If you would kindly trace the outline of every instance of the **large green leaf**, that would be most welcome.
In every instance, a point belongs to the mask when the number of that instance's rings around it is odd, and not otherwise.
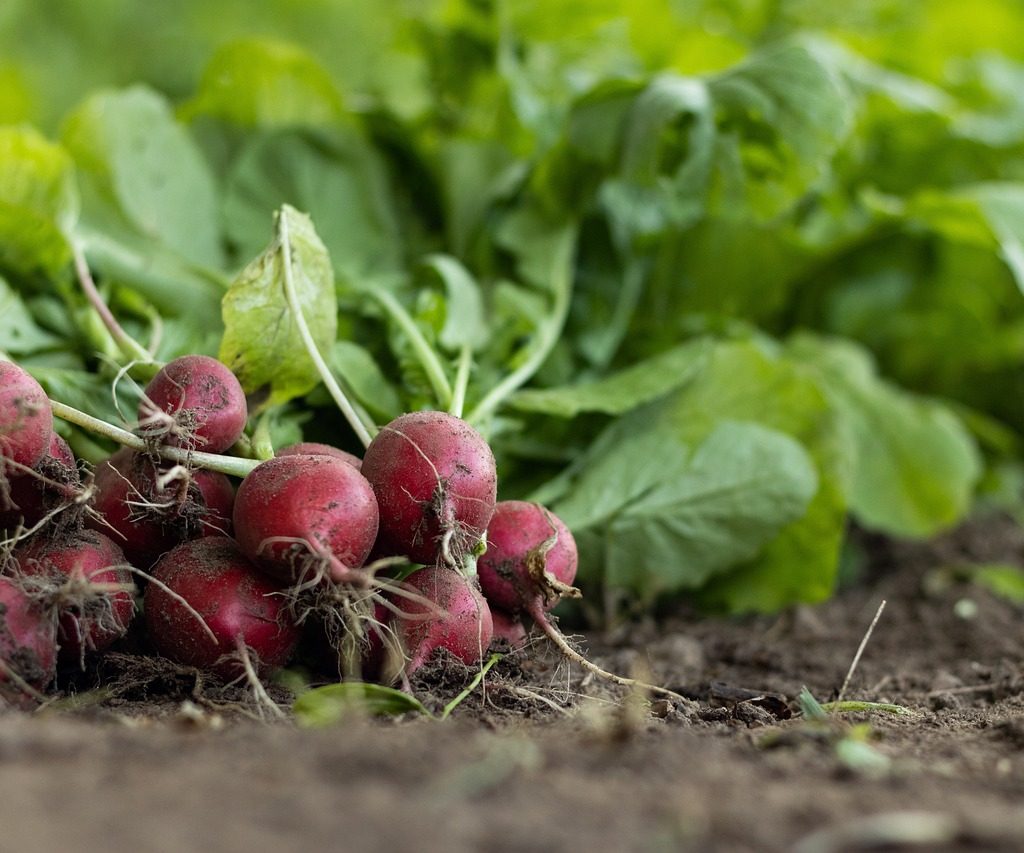
[[[308,53],[297,45],[266,38],[246,38],[223,45],[213,56],[203,73],[198,92],[182,109],[184,117],[211,116],[244,126],[318,126],[338,120],[342,113],[340,96],[327,71]]]
[[[619,415],[677,389],[693,379],[705,365],[709,348],[706,342],[698,341],[680,345],[601,379],[563,387],[520,390],[509,402],[517,409],[562,417],[574,417],[583,412],[598,412],[606,414]]]
[[[381,159],[374,149],[354,130],[340,130],[336,133],[280,132],[256,137],[241,153],[228,179],[224,209],[226,233],[242,258],[253,256],[263,244],[266,218],[284,203],[307,211],[316,222],[340,280],[356,282],[366,275],[396,270],[402,258],[402,243],[387,177]]]
[[[11,356],[19,356],[29,354],[59,344],[61,339],[41,328],[31,314],[21,298],[4,279],[0,277],[0,350]]]
[[[309,217],[286,205],[277,213],[274,236],[267,249],[241,271],[225,295],[223,302],[224,335],[219,356],[235,373],[247,393],[266,395],[265,405],[275,405],[310,391],[318,382],[319,375],[305,347],[297,322],[286,295],[286,278],[291,277],[298,303],[314,341],[321,353],[328,353],[334,343],[337,330],[337,310],[330,258]]]
[[[202,155],[184,127],[176,121],[166,98],[141,85],[122,90],[102,91],[89,97],[66,121],[62,138],[88,181],[95,186],[96,196],[113,205],[134,229],[157,244],[165,245],[193,263],[218,268],[222,262],[218,202],[213,178]]]
[[[0,127],[0,265],[14,273],[29,275],[38,272],[55,276],[71,259],[68,236],[78,217],[79,203],[73,163],[64,148],[48,141],[34,129],[26,127]]]
[[[930,536],[961,519],[969,509],[982,468],[980,455],[967,429],[946,405],[907,393],[880,378],[868,353],[850,342],[820,339],[804,334],[791,341],[790,352],[817,370],[839,416],[846,438],[853,451],[848,486],[850,509],[864,526],[899,536]]]

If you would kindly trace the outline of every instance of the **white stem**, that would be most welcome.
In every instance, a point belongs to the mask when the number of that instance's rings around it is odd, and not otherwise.
[[[287,216],[282,213],[278,217],[279,236],[282,245],[283,259],[284,288],[286,297],[305,347],[329,393],[364,446],[368,446],[373,438],[371,431],[376,429],[375,425],[367,425],[360,418],[358,413],[341,388],[321,354],[306,322],[296,290],[293,276],[290,241],[287,222]]]

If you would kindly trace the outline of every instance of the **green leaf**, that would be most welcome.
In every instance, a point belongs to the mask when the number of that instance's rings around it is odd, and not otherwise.
[[[330,258],[309,217],[285,204],[276,215],[274,238],[264,252],[241,271],[224,297],[222,309],[225,328],[219,358],[233,370],[248,394],[267,393],[266,405],[275,405],[310,391],[320,381],[315,366],[306,350],[285,294],[285,275],[292,275],[298,301],[313,338],[321,353],[329,352],[334,345],[337,329],[337,311]],[[286,251],[290,257],[290,268],[285,263]]]
[[[968,570],[968,577],[974,583],[984,587],[993,593],[1009,601],[1019,604],[1024,603],[1024,569],[1015,565],[994,563],[970,566]]]
[[[342,682],[311,689],[298,696],[293,704],[293,712],[300,725],[311,728],[325,727],[337,724],[353,716],[393,716],[409,713],[429,714],[425,706],[414,697],[396,689],[380,685],[361,682]]]
[[[509,401],[514,408],[560,417],[572,418],[583,412],[599,412],[604,414],[619,415],[664,395],[688,383],[704,368],[710,348],[706,341],[700,340],[678,346],[598,380],[558,388],[521,390]]]
[[[832,158],[852,126],[854,100],[837,70],[827,42],[788,40],[762,49],[734,68],[713,77],[707,82],[718,113],[719,132],[716,157],[717,172],[712,194],[715,208],[727,213],[740,205],[764,219],[781,214],[828,175]]]
[[[60,339],[41,328],[37,323],[20,297],[3,278],[0,278],[0,350],[12,356],[21,356],[59,345]]]
[[[851,511],[865,527],[900,536],[930,536],[958,521],[969,509],[982,469],[980,455],[972,438],[957,416],[946,405],[910,394],[880,379],[868,353],[854,344],[838,340],[828,341],[806,334],[797,337],[790,343],[790,352],[817,370],[838,414],[853,454],[848,472],[848,491]]]
[[[70,261],[71,253],[68,236],[79,215],[79,197],[76,187],[73,162],[64,148],[48,141],[34,129],[27,127],[0,127],[0,266],[19,275],[30,275],[36,272],[55,277]]]
[[[240,155],[228,179],[223,209],[226,232],[242,257],[251,257],[263,245],[266,218],[284,203],[307,211],[317,224],[341,284],[356,282],[368,275],[398,270],[402,256],[402,240],[385,170],[379,156],[355,130],[338,130],[335,134],[285,131],[255,137]]]
[[[467,346],[474,350],[482,348],[489,340],[488,329],[480,287],[470,272],[456,259],[448,255],[434,254],[424,259],[423,266],[437,276],[445,287],[446,297],[444,301],[444,323],[438,336],[439,343],[449,351],[456,352]]]
[[[781,433],[750,423],[724,421],[703,441],[679,471],[675,460],[657,457],[665,474],[613,516],[600,533],[604,552],[606,582],[616,588],[632,590],[646,597],[663,592],[700,587],[716,574],[756,555],[785,525],[803,516],[818,486],[817,475],[809,456],[799,443]]]
[[[168,247],[193,263],[216,268],[222,264],[219,211],[214,181],[207,164],[185,128],[176,121],[166,98],[141,85],[122,90],[102,91],[89,97],[66,121],[62,137],[82,171],[83,179],[93,185],[97,199],[87,198],[86,215],[99,198],[114,206],[140,234]]]
[[[728,343],[715,346],[707,368],[692,382],[650,410],[642,409],[624,419],[623,432],[672,428],[687,443],[701,441],[725,420],[750,421],[793,437],[807,450],[817,471],[818,488],[802,516],[787,525],[753,559],[720,576],[700,591],[699,599],[706,607],[736,612],[776,610],[797,601],[821,601],[833,592],[844,528],[846,507],[841,474],[848,462],[834,412],[817,379],[804,367],[752,343]]]
[[[219,48],[205,69],[196,96],[182,107],[182,117],[210,116],[246,127],[311,126],[327,124],[338,120],[342,116],[341,98],[328,73],[311,55],[297,45],[269,38],[248,38],[231,42]]]
[[[355,343],[350,341],[336,341],[331,351],[331,363],[357,400],[384,424],[402,413],[402,402],[400,396],[383,372],[369,351]]]

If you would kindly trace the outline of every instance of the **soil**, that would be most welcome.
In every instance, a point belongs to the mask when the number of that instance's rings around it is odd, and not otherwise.
[[[867,561],[858,580],[823,606],[797,608],[773,617],[704,620],[680,611],[606,635],[575,638],[605,667],[650,678],[689,697],[646,701],[561,663],[543,640],[502,659],[446,722],[414,714],[376,720],[349,716],[336,726],[314,729],[257,719],[272,713],[241,687],[220,687],[192,670],[137,657],[128,649],[104,659],[101,691],[80,676],[73,692],[33,712],[0,712],[0,851],[306,851],[311,849],[451,851],[669,851],[1024,850],[1024,609],[971,582],[964,564],[994,562],[1024,565],[1024,531],[1007,520],[990,516],[926,546],[857,537]],[[799,696],[804,686],[819,702],[833,701],[881,600],[887,601],[843,698],[900,705],[905,714],[872,709],[816,718]],[[414,685],[417,695],[435,712],[467,685],[474,673],[437,666]],[[274,697],[285,704],[288,691],[277,687]]]

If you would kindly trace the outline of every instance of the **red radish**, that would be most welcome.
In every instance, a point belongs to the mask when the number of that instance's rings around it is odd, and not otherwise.
[[[369,483],[353,466],[335,457],[323,456],[288,455],[276,457],[261,463],[243,481],[237,493],[234,508],[234,523],[237,539],[242,551],[266,571],[283,580],[301,583],[317,581],[323,570],[335,581],[361,583],[364,579],[356,570],[364,564],[377,534],[379,519],[377,503]]]
[[[24,686],[32,690],[43,690],[54,678],[57,654],[56,625],[47,610],[24,591],[15,577],[0,577],[0,696],[19,703],[26,698]]]
[[[244,674],[244,667],[238,655],[240,643],[251,652],[258,672],[264,673],[288,663],[301,634],[289,616],[282,586],[256,569],[228,537],[208,537],[181,544],[162,558],[154,569],[153,578],[145,593],[145,612],[150,638],[160,654],[179,663],[211,671],[228,681]],[[213,636],[200,623],[195,614],[200,616]],[[180,599],[184,600],[196,613],[191,612]]]
[[[385,660],[381,670],[383,680],[392,681],[401,674],[409,677],[428,662],[442,648],[467,665],[479,663],[491,642],[493,634],[492,614],[474,580],[446,566],[430,566],[415,572],[403,581],[403,586],[413,597],[392,594],[393,605],[403,613],[393,618],[391,623],[397,634],[404,656],[403,660]]]
[[[381,552],[405,556],[414,562],[433,563],[439,558],[451,564],[460,564],[462,555],[475,550],[489,522],[495,505],[497,477],[494,456],[485,440],[463,420],[443,412],[423,411],[403,415],[383,427],[367,448],[361,470],[373,486],[381,512]]]
[[[166,445],[193,448],[215,453],[223,452],[232,446],[242,434],[247,420],[247,407],[243,389],[230,369],[214,358],[203,355],[187,355],[175,359],[164,366],[148,384],[139,411],[140,426],[144,436],[157,438]]]
[[[83,531],[66,541],[57,538],[43,539],[35,536],[13,553],[21,573],[28,578],[36,578],[44,582],[40,588],[50,595],[59,613],[58,638],[60,658],[70,660],[81,660],[87,651],[102,651],[126,633],[134,612],[133,583],[129,565],[121,549],[107,537],[94,531]]]
[[[12,362],[0,361],[0,456],[25,469],[35,466],[49,449],[53,428],[53,418],[48,397],[37,381],[23,369]],[[0,474],[13,472],[0,470]]]
[[[541,505],[523,501],[502,501],[497,504],[487,531],[487,550],[479,559],[477,565],[482,591],[492,607],[514,614],[526,613],[534,618],[555,606],[563,595],[578,597],[580,593],[571,586],[577,572],[578,556],[575,539],[562,521]]]
[[[493,639],[505,641],[511,649],[519,648],[525,644],[528,638],[528,632],[519,617],[505,612],[491,605],[491,611],[493,626]]]
[[[12,529],[20,525],[28,527],[38,523],[48,513],[79,496],[81,479],[73,453],[65,440],[57,434],[53,433],[48,451],[30,471],[20,472],[9,477],[8,509],[0,509],[0,528]]]
[[[140,568],[148,568],[161,555],[183,541],[203,536],[230,534],[234,491],[231,481],[224,474],[200,469],[188,472],[181,467],[173,470],[181,476],[169,478],[169,467],[158,467],[145,455],[123,448],[96,467],[94,483],[94,507],[106,523],[91,519],[89,525],[103,533],[108,524],[131,563]]]
[[[548,611],[563,597],[581,598],[581,591],[571,586],[579,563],[575,539],[561,520],[540,504],[517,501],[505,501],[497,504],[487,533],[488,547],[477,563],[481,587],[490,604],[516,617],[528,615],[568,659],[578,663],[600,677],[628,687],[643,689],[680,700],[685,698],[671,690],[614,674],[599,667],[572,647],[548,615]]]
[[[276,456],[301,455],[318,455],[335,457],[340,459],[360,470],[362,462],[361,458],[353,454],[330,445],[314,442],[302,442],[287,446],[276,451]]]

